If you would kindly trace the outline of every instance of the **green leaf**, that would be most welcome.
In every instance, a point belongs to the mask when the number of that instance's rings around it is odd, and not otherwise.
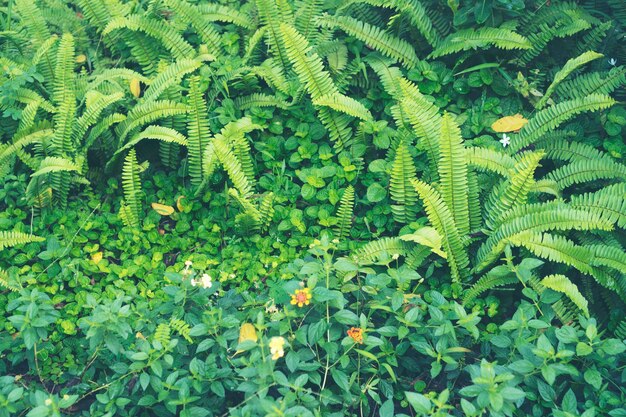
[[[369,201],[373,203],[376,202],[382,201],[386,196],[387,192],[381,185],[377,183],[373,183],[368,187],[367,192],[367,197]]]

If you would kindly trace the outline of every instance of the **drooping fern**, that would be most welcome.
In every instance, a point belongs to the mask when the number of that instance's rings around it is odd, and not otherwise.
[[[44,238],[20,232],[14,231],[0,231],[0,250],[10,247],[14,246],[21,245],[33,242],[40,242],[44,240]]]
[[[544,286],[554,291],[561,292],[567,297],[584,313],[586,317],[589,317],[588,302],[580,292],[577,286],[570,281],[566,276],[559,274],[554,274],[545,277],[539,282]]]

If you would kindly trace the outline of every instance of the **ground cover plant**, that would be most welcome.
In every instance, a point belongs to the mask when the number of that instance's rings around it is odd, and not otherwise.
[[[626,141],[626,37],[626,10],[621,0],[546,1],[532,0],[6,0],[0,4],[0,358],[0,416],[548,416],[626,416]]]

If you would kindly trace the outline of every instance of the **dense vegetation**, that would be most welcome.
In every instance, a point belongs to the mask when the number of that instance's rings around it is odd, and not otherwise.
[[[531,0],[4,0],[0,5],[0,251],[0,416],[462,416],[626,416],[626,107],[626,10],[622,0],[543,1]]]

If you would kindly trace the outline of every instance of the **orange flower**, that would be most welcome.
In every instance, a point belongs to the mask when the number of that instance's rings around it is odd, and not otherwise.
[[[312,298],[311,290],[308,287],[303,289],[299,289],[295,290],[295,293],[291,295],[291,304],[299,307],[303,307],[305,305],[309,305]]]
[[[353,327],[347,331],[347,335],[354,340],[355,343],[363,344],[363,329],[355,327]]]

